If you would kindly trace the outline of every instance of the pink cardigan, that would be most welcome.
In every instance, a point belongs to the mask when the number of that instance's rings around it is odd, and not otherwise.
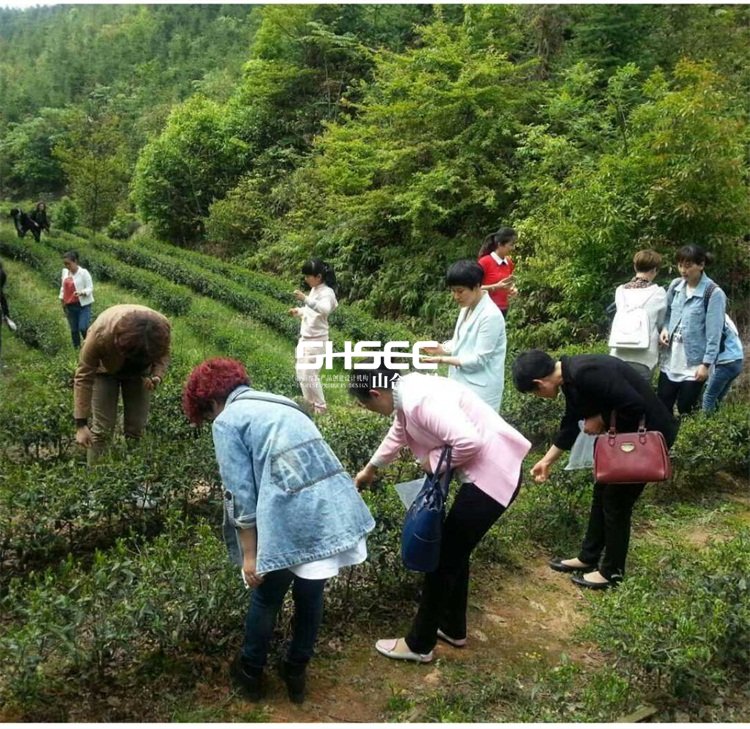
[[[446,445],[452,445],[452,466],[461,470],[466,478],[499,503],[507,506],[518,484],[522,462],[532,445],[527,439],[506,422],[486,403],[462,383],[442,377],[413,373],[400,378],[395,395],[395,419],[389,431],[369,462],[378,468],[395,461],[402,447],[407,446],[420,461],[429,461],[431,470],[436,469],[442,448]]]

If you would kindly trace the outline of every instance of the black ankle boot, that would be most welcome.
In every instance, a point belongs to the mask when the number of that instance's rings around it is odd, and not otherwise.
[[[230,667],[230,675],[235,682],[240,688],[244,696],[252,701],[257,701],[261,699],[265,696],[265,689],[263,679],[263,669],[247,665],[243,660],[241,656],[237,656],[232,663]]]
[[[279,673],[286,685],[289,698],[292,703],[299,704],[303,703],[305,698],[306,674],[305,676],[306,664],[297,664],[286,661],[282,661],[279,665]]]

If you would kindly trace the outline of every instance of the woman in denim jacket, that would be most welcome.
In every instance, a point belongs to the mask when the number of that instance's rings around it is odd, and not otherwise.
[[[224,535],[232,560],[242,568],[243,580],[252,590],[242,651],[232,665],[232,676],[251,700],[258,700],[264,696],[263,672],[276,617],[290,585],[295,607],[292,637],[280,670],[293,703],[304,701],[305,668],[312,655],[323,612],[323,591],[327,579],[337,574],[339,568],[363,562],[367,557],[365,535],[374,528],[374,521],[351,479],[310,418],[287,398],[251,390],[245,368],[234,359],[214,358],[193,369],[183,392],[183,407],[191,422],[213,421],[212,434],[224,490]]]
[[[660,333],[660,345],[668,348],[662,357],[661,370],[658,385],[658,397],[672,413],[676,401],[679,415],[691,413],[698,404],[703,386],[719,356],[725,319],[726,295],[704,272],[705,267],[713,258],[699,245],[686,245],[677,250],[676,259],[680,277],[672,281],[667,292],[666,325]]]

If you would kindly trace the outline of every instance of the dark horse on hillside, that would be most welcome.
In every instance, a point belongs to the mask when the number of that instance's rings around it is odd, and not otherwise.
[[[13,218],[14,223],[18,236],[22,238],[30,231],[34,237],[35,241],[39,242],[42,229],[40,225],[27,214],[18,208],[13,208],[10,212],[9,217]]]

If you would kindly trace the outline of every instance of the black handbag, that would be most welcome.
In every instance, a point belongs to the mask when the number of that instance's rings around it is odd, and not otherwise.
[[[420,572],[434,572],[438,566],[445,513],[445,505],[453,473],[451,469],[451,446],[444,446],[435,472],[427,476],[423,485],[407,512],[403,527],[401,543],[402,559],[407,569]]]

